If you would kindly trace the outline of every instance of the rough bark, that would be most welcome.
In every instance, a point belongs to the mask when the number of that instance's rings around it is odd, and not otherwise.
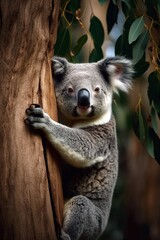
[[[62,199],[61,182],[58,165],[55,160],[56,155],[47,144],[42,143],[42,139],[38,133],[36,134],[24,124],[25,110],[31,103],[38,103],[56,120],[56,108],[51,71],[50,60],[54,43],[56,38],[57,24],[59,5],[59,0],[50,0],[44,1],[40,0],[34,1],[28,0],[24,1],[18,0],[14,1],[2,0],[0,2],[0,109],[0,137],[1,141],[0,146],[0,239],[21,239],[39,239],[56,240],[56,230],[61,223],[62,209]]]

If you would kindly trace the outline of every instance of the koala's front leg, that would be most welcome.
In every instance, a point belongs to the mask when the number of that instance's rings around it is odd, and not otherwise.
[[[26,111],[27,117],[25,122],[34,128],[42,131],[46,137],[50,142],[68,163],[76,167],[87,167],[104,160],[107,157],[106,154],[110,154],[109,151],[107,153],[106,149],[107,145],[105,140],[100,138],[96,139],[96,136],[92,135],[88,132],[82,129],[70,128],[54,121],[49,117],[49,115],[44,112],[38,105],[32,104]]]

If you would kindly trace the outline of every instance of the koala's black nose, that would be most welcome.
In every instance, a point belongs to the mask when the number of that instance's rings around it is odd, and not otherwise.
[[[86,89],[84,88],[78,91],[78,106],[81,107],[88,108],[90,105],[90,92]]]

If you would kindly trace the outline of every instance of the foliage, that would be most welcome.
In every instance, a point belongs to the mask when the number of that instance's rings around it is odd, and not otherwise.
[[[70,61],[75,62],[79,62],[80,60],[80,54],[83,47],[89,38],[92,40],[93,44],[93,48],[89,56],[89,62],[92,62],[97,61],[103,58],[102,43],[103,45],[104,39],[104,29],[102,24],[98,17],[96,17],[92,12],[90,19],[90,25],[89,29],[86,28],[84,23],[82,22],[81,17],[80,1],[78,0],[70,0],[66,1],[62,1],[62,10],[59,24],[57,40],[55,47],[55,55],[63,56],[67,57]],[[83,35],[78,38],[76,44],[75,41],[75,34],[73,37],[74,30],[76,27],[84,31]],[[103,0],[98,1],[103,5],[103,4],[107,1]],[[77,36],[77,31],[76,34]]]
[[[160,30],[160,1],[158,0],[153,1],[147,0],[142,1],[130,0],[120,0],[122,1],[114,0],[97,0],[102,7],[107,3],[109,4],[106,20],[107,22],[108,32],[110,32],[118,20],[118,14],[121,8],[125,17],[125,21],[122,34],[116,41],[115,50],[115,55],[123,55],[133,60],[135,71],[134,77],[136,78],[142,76],[149,68],[152,69],[148,77],[148,98],[150,106],[150,111],[146,110],[145,105],[143,102],[140,93],[139,101],[133,115],[133,127],[137,136],[145,147],[149,154],[153,157],[160,163],[160,138],[158,132],[158,124],[160,116],[160,69],[159,65],[160,57],[160,36],[158,40],[154,40],[154,32]],[[55,47],[55,54],[58,55],[67,57],[71,62],[82,62],[82,51],[89,38],[92,42],[93,46],[89,54],[89,62],[97,61],[103,58],[102,46],[105,40],[104,33],[104,28],[99,18],[95,15],[93,9],[91,12],[89,27],[88,29],[82,20],[83,19],[81,11],[80,0],[62,0],[61,16],[60,17],[57,41]],[[83,33],[79,36],[75,33],[75,28],[78,29]],[[150,52],[151,57],[148,60],[146,52]],[[150,48],[148,43],[152,43]]]

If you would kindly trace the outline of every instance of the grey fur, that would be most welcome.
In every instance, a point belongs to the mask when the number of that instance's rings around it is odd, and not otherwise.
[[[57,123],[50,118],[41,108],[33,104],[26,111],[27,115],[26,122],[36,129],[40,129],[53,146],[56,148],[64,159],[63,184],[65,202],[63,225],[61,235],[61,240],[96,240],[104,230],[107,224],[111,206],[112,197],[118,173],[118,156],[115,121],[111,111],[112,99],[113,91],[117,91],[117,88],[127,91],[131,84],[131,75],[133,72],[130,61],[120,57],[103,60],[97,63],[85,64],[71,64],[66,59],[60,58],[55,58],[52,60],[53,68],[53,73],[55,80],[55,89],[60,119],[63,119],[63,123]],[[78,105],[78,92],[83,89],[89,94],[82,96],[82,104]],[[86,95],[90,104],[85,106]]]

